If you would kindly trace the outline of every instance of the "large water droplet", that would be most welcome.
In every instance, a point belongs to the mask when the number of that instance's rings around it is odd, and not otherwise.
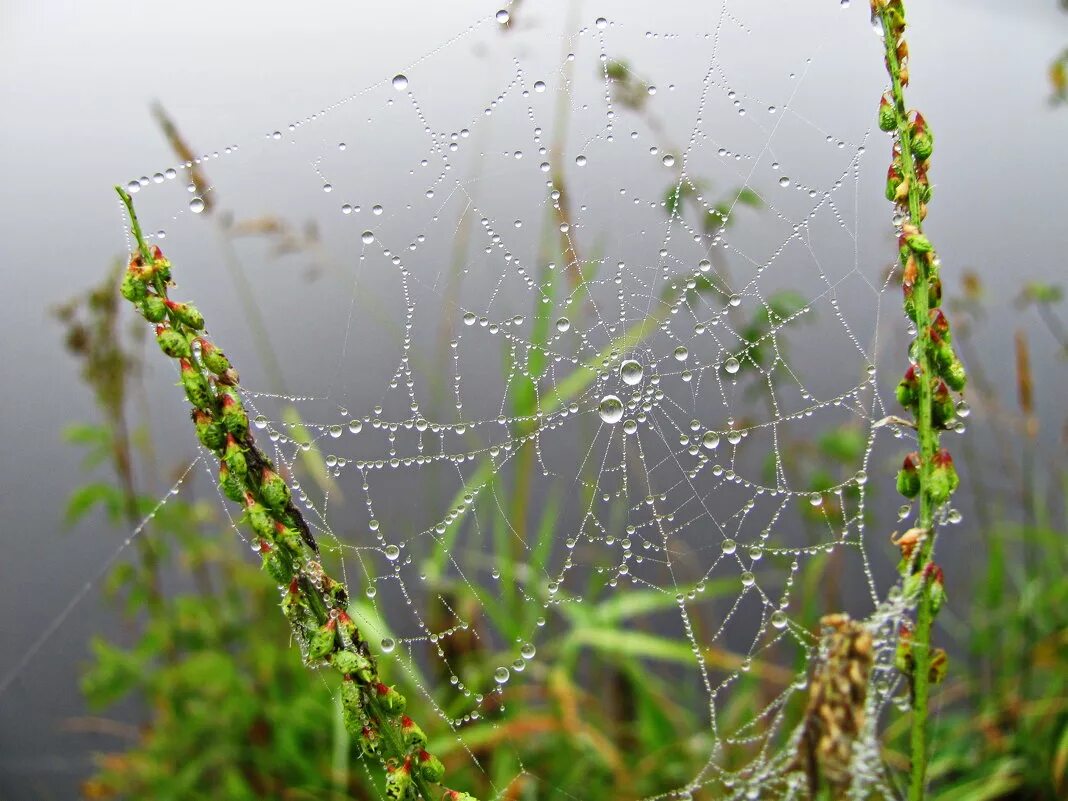
[[[205,207],[204,201],[199,197],[194,197],[189,204],[190,211],[197,214],[201,213]]]
[[[392,80],[392,85],[395,90],[400,91],[406,90],[408,86],[408,80],[406,76],[402,74],[396,74]]]
[[[789,177],[783,176],[778,179],[779,186],[784,187],[789,187],[791,182]]]
[[[620,399],[614,395],[606,395],[600,402],[598,410],[600,416],[603,421],[610,424],[614,424],[618,422],[622,419],[624,411],[624,406]]]
[[[534,83],[534,88],[535,92],[541,93],[546,90],[546,85],[544,81],[539,80]]]
[[[730,374],[735,374],[739,372],[740,368],[740,362],[734,357],[729,357],[724,363],[724,369]]]
[[[510,16],[509,12],[505,9],[501,9],[496,12],[495,17],[496,21],[500,24],[505,26],[510,20]]]
[[[780,630],[786,627],[788,623],[787,615],[781,610],[777,610],[771,614],[770,621],[773,627]]]
[[[394,561],[398,559],[400,555],[400,550],[397,545],[391,544],[384,549],[384,553],[387,559]]]
[[[506,667],[500,666],[494,672],[494,680],[499,684],[505,684],[509,680],[510,672]]]
[[[525,643],[521,648],[520,652],[523,658],[527,659],[531,659],[535,656],[536,652],[535,646],[531,643]]]
[[[626,385],[633,386],[638,384],[643,380],[644,371],[642,365],[636,360],[630,359],[622,362],[619,369],[621,379]]]
[[[365,230],[361,235],[361,239],[364,244],[370,244],[374,242],[375,238],[374,233],[369,230]]]
[[[705,433],[702,439],[702,445],[707,449],[711,450],[717,448],[720,443],[720,435],[716,432],[709,431]]]
[[[570,328],[570,321],[565,317],[560,317],[556,322],[556,327],[558,331],[562,333],[567,332]]]
[[[685,346],[681,346],[676,347],[674,351],[674,358],[678,361],[685,361],[689,356],[688,350]]]
[[[729,538],[722,540],[721,547],[723,553],[729,555],[735,553],[737,545],[735,540]]]
[[[391,638],[387,637],[381,640],[381,646],[383,653],[389,654],[395,650],[396,644],[395,640]]]

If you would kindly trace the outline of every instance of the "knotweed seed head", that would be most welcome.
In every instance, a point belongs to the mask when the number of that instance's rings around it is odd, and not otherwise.
[[[884,93],[880,102],[878,114],[878,120],[879,128],[886,133],[895,130],[897,123],[896,113],[888,95]]]
[[[381,743],[379,735],[376,729],[365,725],[359,732],[359,745],[362,753],[366,756],[371,757],[371,756],[378,757],[381,753]]]
[[[254,498],[250,492],[246,492],[244,500],[245,504],[245,519],[254,532],[259,536],[269,540],[274,533],[274,521],[266,508]]]
[[[821,782],[827,782],[840,795],[848,788],[852,778],[850,767],[854,742],[863,730],[865,722],[865,704],[869,677],[873,662],[873,644],[871,635],[863,625],[852,620],[846,614],[834,614],[822,618],[824,659],[813,677],[801,738],[792,769],[803,769],[807,775],[812,796],[816,798]]]
[[[147,290],[144,280],[128,271],[122,278],[120,286],[120,294],[127,300],[134,303],[138,303],[146,298],[147,294]]]
[[[914,407],[918,400],[919,390],[918,368],[916,364],[911,364],[896,389],[896,398],[902,407],[910,410]]]

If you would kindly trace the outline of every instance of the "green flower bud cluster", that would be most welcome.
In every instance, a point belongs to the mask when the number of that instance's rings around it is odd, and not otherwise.
[[[916,338],[909,348],[910,367],[896,389],[897,400],[914,416],[918,449],[906,457],[897,477],[897,489],[905,496],[919,498],[918,516],[912,528],[896,542],[901,547],[905,595],[916,602],[915,623],[905,623],[899,631],[895,664],[908,680],[911,711],[909,800],[918,801],[927,795],[929,687],[944,678],[947,662],[944,650],[932,647],[932,624],[944,601],[941,570],[931,561],[936,538],[935,515],[938,507],[947,502],[959,482],[950,454],[940,446],[940,431],[955,418],[955,407],[949,393],[963,391],[967,374],[952,347],[951,330],[942,308],[942,287],[935,247],[921,230],[932,194],[928,174],[935,142],[923,114],[907,108],[904,90],[909,84],[909,51],[905,36],[904,0],[870,0],[873,21],[881,28],[885,63],[891,86],[879,103],[879,128],[894,135],[885,193],[902,220],[898,245],[901,265],[904,312],[916,329]]]
[[[116,188],[128,211],[138,251],[131,259],[119,290],[155,328],[160,351],[178,362],[181,383],[192,406],[191,416],[199,442],[219,460],[219,489],[225,497],[244,506],[243,522],[251,529],[266,572],[283,588],[281,607],[310,665],[329,664],[342,675],[340,694],[345,724],[365,755],[377,758],[387,767],[386,795],[390,798],[437,801],[428,784],[439,784],[444,774],[442,762],[424,750],[427,739],[422,729],[404,714],[406,698],[393,687],[382,682],[374,658],[354,621],[347,615],[348,594],[343,584],[327,576],[317,561],[319,548],[293,499],[289,485],[255,443],[239,390],[237,373],[223,352],[204,335],[204,316],[191,304],[172,301],[166,294],[171,283],[171,265],[159,249],[145,244],[129,193]],[[456,801],[476,801],[471,795],[443,788],[447,797]]]

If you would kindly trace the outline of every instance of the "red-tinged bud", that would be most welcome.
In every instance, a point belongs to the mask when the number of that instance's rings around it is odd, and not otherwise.
[[[187,339],[180,333],[173,329],[162,326],[157,326],[156,333],[159,346],[163,353],[172,358],[191,358],[191,351]]]
[[[233,436],[228,434],[227,436],[223,459],[231,474],[237,479],[243,481],[247,474],[247,462],[244,454],[243,449]]]
[[[375,729],[365,726],[360,730],[359,742],[360,748],[363,754],[368,757],[381,755],[381,743],[379,735]]]
[[[911,628],[908,624],[904,623],[900,626],[898,633],[898,643],[895,654],[895,665],[900,672],[907,676],[911,676],[914,670],[914,663],[911,649],[913,632]]]
[[[198,438],[204,446],[215,452],[220,451],[225,444],[225,433],[221,426],[207,413],[200,409],[196,409],[193,414],[193,418]]]
[[[166,307],[162,299],[154,294],[148,293],[139,305],[139,310],[146,320],[152,323],[159,323],[166,317]]]
[[[952,458],[947,450],[941,448],[935,455],[929,473],[927,491],[933,503],[940,505],[946,502],[959,485],[959,477],[954,466]]]
[[[230,433],[236,436],[245,436],[248,432],[248,418],[238,395],[233,389],[228,388],[220,393],[221,408],[220,421],[225,429]]]
[[[214,397],[210,387],[200,371],[187,359],[183,358],[179,360],[181,381],[188,399],[193,406],[202,411],[209,410],[213,407]]]
[[[444,767],[438,758],[423,749],[418,756],[418,768],[423,779],[427,781],[435,784],[441,781],[444,775]]]
[[[239,502],[243,500],[244,487],[242,482],[231,473],[225,461],[220,463],[219,476],[219,487],[221,492],[232,501]]]
[[[906,409],[912,409],[915,405],[918,399],[919,386],[917,366],[913,364],[908,369],[896,389],[896,397],[900,405]]]
[[[355,680],[361,684],[366,684],[370,679],[372,670],[370,661],[360,653],[347,649],[337,650],[330,655],[330,662],[332,666],[345,676]]]
[[[412,748],[421,748],[425,747],[427,740],[426,736],[422,729],[408,715],[401,718],[401,733],[407,747]]]
[[[152,272],[159,275],[164,282],[169,282],[171,277],[170,273],[171,263],[163,256],[162,252],[158,246],[153,245],[151,249],[151,253],[153,260],[151,267]]]
[[[395,767],[387,767],[387,772],[385,788],[385,797],[391,801],[404,801],[408,798],[412,788],[411,763],[410,758],[406,758],[402,765]]]
[[[299,583],[299,578],[294,576],[291,580],[287,591],[282,600],[282,607],[284,615],[291,621],[296,621],[303,615],[302,598]]]
[[[231,369],[231,364],[221,349],[205,338],[201,337],[199,341],[201,349],[201,360],[206,368],[213,373],[220,375]]]
[[[886,199],[893,202],[897,196],[899,189],[904,182],[895,162],[890,165],[887,174],[885,192]]]
[[[183,324],[193,329],[198,330],[202,329],[205,324],[202,314],[191,304],[166,300],[165,303],[170,312]]]
[[[932,406],[932,423],[937,427],[943,427],[956,416],[956,407],[950,395],[949,388],[944,380],[938,379],[933,387]]]
[[[302,553],[302,540],[299,534],[279,521],[274,521],[274,542],[295,557]]]
[[[932,308],[929,312],[931,330],[939,335],[943,341],[947,343],[951,341],[949,322],[941,308]]]
[[[399,714],[403,712],[406,704],[406,699],[395,688],[386,685],[382,683],[378,683],[375,688],[376,697],[379,704],[388,712],[392,714]]]
[[[897,119],[895,110],[888,95],[884,94],[881,99],[878,114],[878,121],[879,127],[882,131],[887,132],[893,131],[897,125]]]
[[[913,527],[899,537],[895,535],[891,537],[891,542],[900,549],[902,557],[902,569],[904,569],[911,563],[911,559],[916,547],[926,536],[926,530],[918,527]]]
[[[276,511],[280,511],[286,507],[290,499],[290,489],[284,480],[279,475],[269,468],[265,467],[262,472],[260,486],[260,494],[265,504],[270,508]]]
[[[316,630],[310,638],[308,646],[307,657],[310,661],[316,661],[326,658],[335,648],[337,643],[336,628],[336,619],[330,618],[327,622]]]
[[[246,492],[244,501],[245,505],[245,519],[256,534],[263,538],[270,539],[274,532],[274,523],[265,507],[254,499],[250,492]]]
[[[920,456],[916,451],[905,456],[902,467],[897,474],[897,491],[903,496],[910,499],[916,497],[920,490],[920,474],[919,470]]]

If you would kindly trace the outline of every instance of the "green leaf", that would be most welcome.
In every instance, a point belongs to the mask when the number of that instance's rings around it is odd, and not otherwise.
[[[94,482],[83,486],[75,490],[68,499],[65,515],[65,521],[68,525],[72,525],[82,518],[97,505],[104,505],[110,519],[114,521],[120,517],[123,503],[123,494],[117,487],[98,482]]]

